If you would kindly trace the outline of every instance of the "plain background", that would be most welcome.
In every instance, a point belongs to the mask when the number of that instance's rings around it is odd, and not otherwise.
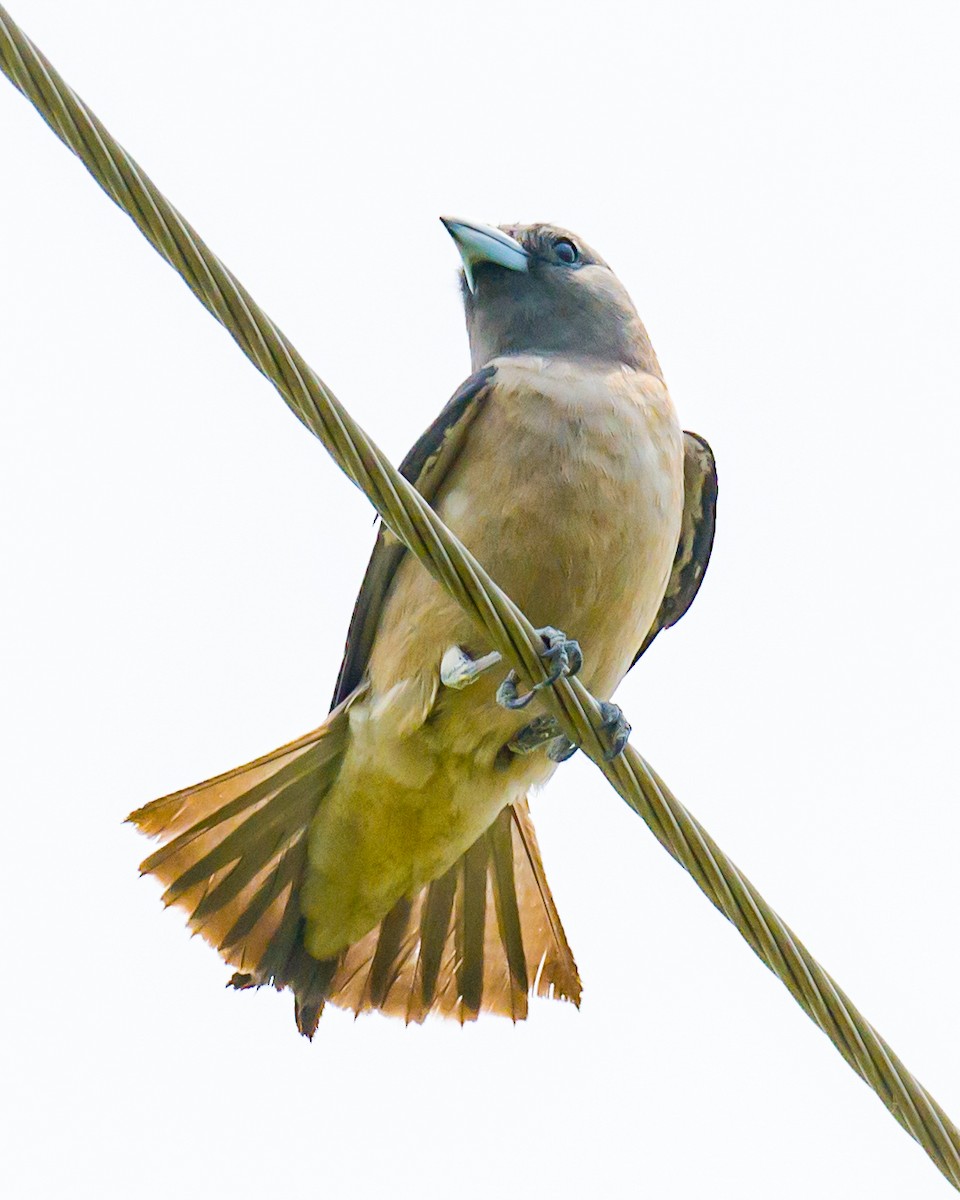
[[[720,524],[711,571],[694,608],[619,692],[639,747],[955,1118],[960,1120],[960,900],[957,760],[958,308],[958,12],[951,3],[335,4],[10,0],[15,18],[250,289],[380,444],[398,460],[469,370],[452,245],[435,217],[445,211],[484,221],[553,220],[580,232],[612,262],[646,319],[684,425],[710,438],[721,472]],[[149,846],[120,822],[130,808],[267,750],[319,723],[332,690],[347,620],[372,540],[371,511],[212,320],[7,83],[0,85],[0,516],[3,748],[3,1176],[15,1197],[491,1196],[944,1197],[949,1185],[591,766],[578,756],[534,803],[548,873],[586,984],[582,1009],[535,1002],[528,1022],[416,1028],[329,1011],[312,1046],[295,1034],[290,996],[226,992],[226,969],[135,872]]]

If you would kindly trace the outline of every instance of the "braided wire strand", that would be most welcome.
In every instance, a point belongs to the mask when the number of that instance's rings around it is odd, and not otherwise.
[[[0,68],[174,270],[274,387],[301,422],[319,439],[343,471],[366,495],[393,532],[484,631],[493,645],[531,683],[547,678],[533,626],[380,451],[237,280],[115,140],[0,5]],[[673,858],[686,869],[714,906],[737,928],[750,947],[777,977],[956,1189],[960,1191],[960,1132],[834,981],[631,745],[613,763],[604,760],[598,704],[578,679],[562,679],[538,696],[556,713],[567,736],[578,743]]]

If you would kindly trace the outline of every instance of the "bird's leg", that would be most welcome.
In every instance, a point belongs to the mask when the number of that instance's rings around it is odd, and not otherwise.
[[[440,667],[440,678],[444,686],[458,690],[473,684],[481,674],[501,661],[501,654],[496,650],[478,659],[472,659],[457,645],[453,645],[444,653]]]
[[[550,664],[548,679],[534,685],[528,693],[520,694],[517,687],[518,674],[511,670],[498,689],[496,696],[498,704],[511,710],[526,707],[538,691],[553,684],[561,677],[574,675],[581,669],[583,661],[582,653],[578,642],[567,638],[563,632],[550,627],[545,627],[536,631],[546,644],[547,648],[541,656]]]

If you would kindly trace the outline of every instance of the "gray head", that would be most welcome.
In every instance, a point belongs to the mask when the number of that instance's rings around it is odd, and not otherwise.
[[[485,226],[450,218],[440,218],[459,248],[463,264],[461,276],[467,327],[474,371],[501,355],[531,354],[556,355],[625,364],[660,376],[660,368],[645,329],[625,289],[603,259],[576,235],[553,225]]]

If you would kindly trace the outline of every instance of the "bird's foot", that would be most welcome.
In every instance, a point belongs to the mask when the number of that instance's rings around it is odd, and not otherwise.
[[[440,678],[444,686],[459,690],[473,684],[481,674],[501,661],[500,652],[494,651],[478,659],[472,659],[457,645],[453,645],[444,653],[440,667]]]
[[[552,743],[547,750],[548,757],[556,762],[563,762],[574,754],[579,747],[565,736],[556,717],[548,714],[544,714],[536,717],[507,743],[507,749],[518,755],[527,755],[547,743]]]
[[[545,627],[536,631],[546,644],[546,649],[542,655],[549,665],[548,679],[534,685],[529,692],[521,694],[518,690],[518,674],[511,670],[498,688],[496,699],[500,706],[509,709],[519,709],[525,707],[533,698],[536,693],[546,687],[551,686],[561,677],[574,675],[581,669],[583,661],[582,653],[578,642],[567,638],[563,632],[550,627]]]
[[[607,747],[604,753],[604,758],[608,761],[615,759],[622,753],[627,744],[632,727],[627,721],[619,706],[611,702],[601,701],[599,705],[601,712],[602,720],[600,728]]]
[[[518,755],[527,755],[547,743],[552,743],[547,752],[549,758],[558,763],[565,761],[580,748],[563,734],[559,722],[553,715],[544,714],[536,717],[516,734],[507,744],[507,749]],[[604,756],[608,761],[616,758],[623,752],[632,729],[618,705],[608,702],[600,702],[602,721],[600,728],[602,737],[606,745]]]
[[[541,683],[534,685],[534,691],[550,686],[559,678],[576,675],[581,669],[583,664],[583,656],[579,643],[574,639],[568,639],[564,633],[551,627],[545,627],[536,631],[547,644],[547,649],[542,656],[550,665],[550,673],[548,679]]]

